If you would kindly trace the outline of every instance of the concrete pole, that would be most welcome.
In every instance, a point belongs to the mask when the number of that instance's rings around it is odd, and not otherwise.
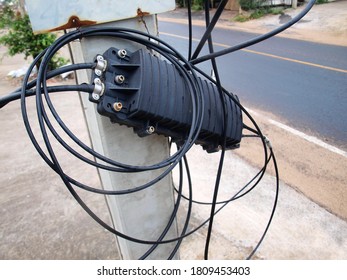
[[[296,9],[297,7],[297,0],[292,0],[292,8]]]
[[[150,240],[157,240],[167,224],[174,207],[174,195],[172,177],[168,176],[152,187],[144,191],[128,195],[116,196],[107,196],[107,201],[115,228],[123,233],[139,239]],[[148,165],[159,162],[169,156],[168,140],[164,137],[156,135],[140,138],[130,128],[111,123],[108,118],[101,116],[97,113],[95,104],[89,102],[87,94],[80,94],[93,148],[97,151],[112,159],[125,163],[135,165]],[[93,37],[84,39],[72,43],[74,63],[83,62],[91,62],[97,54],[101,54],[110,47],[124,48],[133,51],[141,47],[128,41],[110,38]],[[162,170],[133,174],[112,173],[101,170],[99,172],[103,188],[107,190],[117,190],[128,189],[145,183],[160,174]],[[105,24],[102,26],[120,26],[139,30],[157,35],[156,16],[144,16],[141,21],[137,18]],[[151,246],[129,242],[121,238],[117,238],[120,251],[123,259],[139,259]],[[175,244],[160,245],[147,259],[167,259]],[[86,71],[78,71],[78,83],[89,82],[90,73]],[[175,222],[165,239],[177,237],[177,226]],[[180,258],[176,254],[176,259]]]

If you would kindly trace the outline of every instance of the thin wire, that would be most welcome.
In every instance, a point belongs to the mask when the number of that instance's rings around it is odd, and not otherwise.
[[[224,204],[237,200],[241,198],[246,194],[250,193],[260,182],[259,177],[262,177],[266,170],[266,166],[263,166],[252,179],[251,179],[237,192],[230,198],[226,200],[222,201],[217,201],[216,204]],[[204,205],[211,205],[211,202],[203,202],[201,201],[193,200],[191,201],[195,204]],[[190,199],[182,194],[182,196],[185,200],[189,200]],[[271,159],[271,155],[267,160],[267,166]],[[258,178],[258,179],[250,188],[249,186]],[[249,188],[245,193],[244,191],[249,187]],[[178,191],[175,187],[176,192],[178,192]]]
[[[217,215],[222,210],[231,202],[235,200],[240,198],[251,191],[257,184],[258,186],[259,181],[254,184],[252,188],[247,191],[247,192],[240,195],[241,192],[254,180],[256,176],[242,188],[229,200],[227,201],[215,211],[214,215]],[[256,247],[258,249],[261,243],[264,239],[268,229],[272,221],[272,217],[271,215],[267,226],[263,234]],[[210,221],[210,218],[208,218],[193,230],[189,233],[191,234],[199,230],[204,226]],[[272,159],[273,153],[271,153],[267,162],[268,162]],[[277,205],[277,201],[275,205],[274,203],[272,214],[275,210]],[[259,172],[263,173],[264,171],[264,174],[266,169],[264,166],[263,169]],[[277,164],[275,160],[274,164],[276,167],[274,168],[277,168]],[[279,180],[278,175],[275,180],[279,182]],[[253,254],[254,254],[256,250],[254,250]],[[279,191],[277,187],[277,192]],[[276,197],[275,202],[277,199]]]
[[[163,240],[168,233],[172,225],[174,224],[177,213],[178,210],[180,205],[181,195],[183,187],[183,174],[182,163],[180,160],[179,167],[179,175],[180,173],[179,180],[179,187],[177,199],[174,206],[174,209],[171,215],[168,223],[162,233],[159,237],[156,244],[153,244],[150,249],[148,249],[146,253],[142,255],[143,256],[138,259],[142,260],[146,259],[160,244],[158,243]],[[178,249],[179,245],[178,244],[182,241],[178,239],[177,243],[169,257],[169,260],[172,253],[172,257],[175,255]],[[187,216],[188,221],[189,223],[189,219]]]
[[[187,1],[188,17],[188,30],[189,36],[188,34],[189,39],[188,48],[188,61],[192,60],[191,59],[192,53],[192,17],[191,4],[191,0],[189,0]]]
[[[250,260],[254,255],[263,241],[268,231],[271,224],[277,207],[279,192],[279,173],[277,164],[275,156],[271,147],[270,148],[270,154],[272,158],[274,166],[276,182],[276,186],[275,197],[273,206],[271,214],[266,227],[260,239],[257,244],[254,248],[253,250],[247,258],[247,260]]]
[[[219,189],[222,173],[224,162],[226,143],[226,131],[229,124],[228,119],[228,112],[226,106],[226,101],[221,84],[221,81],[219,76],[219,72],[217,66],[216,61],[213,57],[211,60],[213,70],[215,74],[219,97],[223,105],[222,107],[223,119],[223,126],[222,139],[221,148],[222,146],[221,153],[215,183],[212,201],[210,212],[210,221],[209,221],[205,245],[204,259],[207,260],[208,258],[210,240],[211,238],[214,219],[214,216]],[[205,1],[205,14],[206,28],[208,29],[211,24],[209,16],[209,1]],[[211,33],[206,40],[208,40],[209,52],[212,53],[214,52]],[[227,1],[225,1],[220,3],[219,8],[223,9]],[[215,16],[219,13],[216,12]],[[220,17],[218,15],[217,19]]]
[[[195,52],[194,52],[190,61],[194,61],[197,57],[201,51],[205,43],[211,35],[211,33],[215,26],[227,3],[228,3],[228,0],[221,0],[219,4],[215,13],[211,21],[212,22],[209,22],[204,34],[203,35],[199,42],[197,47],[196,48]],[[205,6],[207,2],[207,4],[209,4],[209,1],[205,0]]]
[[[172,252],[168,259],[172,259],[175,255],[179,249],[181,244],[183,241],[186,235],[188,228],[191,216],[192,211],[193,199],[192,201],[193,193],[193,186],[189,169],[188,161],[187,160],[186,155],[184,155],[183,159],[186,171],[186,174],[188,182],[188,188],[189,192],[188,197],[188,207],[184,226],[181,233],[181,237],[178,241],[175,248]],[[182,192],[178,194],[178,195],[182,196]],[[179,163],[182,164],[182,162]]]

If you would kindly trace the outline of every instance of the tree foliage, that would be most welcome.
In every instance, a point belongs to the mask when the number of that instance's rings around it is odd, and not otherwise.
[[[0,13],[0,28],[3,29],[0,38],[0,44],[7,47],[9,55],[13,56],[17,54],[24,54],[25,58],[31,57],[34,58],[53,43],[56,39],[56,34],[35,34],[33,33],[28,15],[12,8],[11,4],[7,4],[2,9]],[[66,64],[67,60],[56,55],[52,60],[49,66],[52,70],[65,64]]]
[[[242,9],[248,11],[248,10],[252,10],[261,8],[266,1],[267,0],[239,0],[239,3]]]

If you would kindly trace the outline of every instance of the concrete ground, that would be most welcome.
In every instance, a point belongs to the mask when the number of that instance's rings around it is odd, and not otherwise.
[[[99,226],[81,209],[68,192],[60,179],[40,158],[27,137],[22,121],[19,102],[13,102],[0,111],[0,200],[0,259],[120,259],[114,237]],[[314,200],[281,180],[278,206],[274,220],[266,238],[255,256],[256,259],[347,259],[347,220]],[[231,204],[216,217],[211,247],[210,257],[216,259],[243,259],[250,253],[263,231],[270,213],[274,197],[275,184],[274,177],[270,173],[252,193]],[[250,148],[250,143],[240,149],[247,149],[245,153],[236,151],[227,153],[220,194],[221,199],[227,198],[257,173],[257,164],[252,162],[256,147]],[[194,147],[188,155],[192,170],[195,199],[210,200],[219,154],[208,155],[198,147]],[[89,139],[78,97],[75,93],[64,93],[53,96],[58,111],[71,129],[84,141],[88,143]],[[64,151],[57,147],[62,162],[68,173],[96,187],[100,186],[96,171],[67,156]],[[181,248],[181,259],[202,259],[203,255],[206,228],[185,239]],[[0,66],[1,96],[6,95],[18,86],[18,82],[5,77],[9,71],[23,66],[23,57],[17,56],[12,58],[4,57]],[[109,221],[105,199],[101,196],[81,193],[87,202],[100,216]],[[193,207],[192,227],[198,225],[208,216],[209,208],[205,206]],[[28,104],[30,119],[35,120],[35,107],[34,100],[30,100]],[[285,154],[286,146],[281,143],[274,143],[275,151],[279,144],[278,154]],[[345,175],[340,173],[341,184],[346,185]],[[342,196],[338,203],[345,209],[345,200]],[[345,159],[338,158],[342,166],[346,163]],[[180,219],[185,213],[184,206],[180,214]],[[316,147],[304,146],[308,149],[319,149]],[[5,48],[0,48],[1,54],[5,52]],[[268,124],[262,124],[269,131]],[[39,132],[37,123],[34,130]],[[280,173],[285,172],[280,165]],[[307,30],[303,33],[311,33]]]

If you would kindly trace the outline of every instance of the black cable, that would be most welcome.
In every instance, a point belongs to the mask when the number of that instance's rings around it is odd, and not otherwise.
[[[223,91],[216,62],[215,58],[211,59],[212,66],[216,79],[216,84],[218,89],[218,93],[223,105],[222,109],[223,119],[223,127],[221,149],[221,153],[215,183],[212,201],[210,212],[210,219],[209,223],[206,237],[205,246],[204,259],[207,260],[208,258],[210,240],[211,238],[214,219],[214,215],[218,196],[220,182],[222,174],[223,167],[225,154],[226,142],[226,131],[229,124],[228,119],[228,113],[226,105],[226,100]],[[205,1],[205,18],[206,26],[207,30],[211,24],[209,14],[209,1]],[[207,38],[210,53],[214,53],[214,51],[211,34]],[[217,19],[219,18],[219,9],[224,10],[227,1],[222,1],[219,5],[215,17],[218,16]],[[206,31],[207,34],[211,32]]]
[[[77,201],[84,209],[88,213],[101,224],[107,229],[116,234],[129,240],[134,242],[138,241],[139,243],[148,244],[155,244],[158,242],[152,242],[150,241],[148,242],[132,238],[125,235],[117,231],[110,227],[98,218],[86,205],[69,183],[56,158],[54,152],[52,148],[49,144],[49,140],[47,136],[46,131],[44,127],[43,118],[41,118],[41,113],[42,113],[39,109],[38,111],[38,115],[43,137],[44,137],[47,149],[54,164],[52,166],[54,170],[58,172],[70,192]],[[36,96],[37,100],[40,100],[41,94],[38,93]],[[25,100],[25,95],[23,90],[22,95],[22,100]],[[42,70],[40,69],[39,73]],[[40,64],[43,65],[45,64]],[[44,74],[44,69],[43,72]],[[39,84],[39,79],[38,82]]]
[[[265,237],[272,222],[277,206],[278,199],[279,193],[279,173],[277,164],[275,156],[271,147],[269,147],[271,153],[270,154],[272,158],[274,166],[276,182],[276,186],[275,197],[273,207],[271,212],[270,217],[267,224],[265,229],[260,239],[257,244],[254,248],[253,250],[247,258],[247,260],[250,260],[254,255],[263,241]]]
[[[82,63],[80,64],[70,65],[59,68],[51,71],[47,74],[47,78],[49,79],[67,72],[84,69],[91,69],[94,65],[94,63]],[[0,108],[4,107],[4,106],[13,101],[20,99],[21,92],[20,88],[5,96],[0,98]],[[36,79],[27,84],[27,89],[30,89],[34,87],[36,83]],[[90,92],[90,88],[86,91],[82,86],[81,89],[74,89],[72,88],[69,90],[74,91],[79,91]],[[27,92],[28,96],[32,96],[35,95],[35,91],[31,91],[27,90]],[[61,90],[64,91],[70,91],[68,90]]]
[[[188,17],[188,34],[189,39],[188,44],[188,61],[192,60],[191,59],[192,53],[192,17],[191,4],[191,0],[189,0],[187,1]]]
[[[241,198],[245,195],[249,193],[260,183],[260,182],[259,178],[251,187],[249,187],[258,177],[262,177],[266,170],[266,166],[263,166],[252,179],[251,179],[238,191],[230,198],[226,200],[216,202],[216,205],[221,204],[226,204],[233,201],[237,200]],[[213,203],[209,202],[206,202],[194,200],[191,201],[195,204],[204,205],[210,205]],[[182,193],[182,197],[186,200],[188,200],[191,198],[184,196]],[[270,161],[271,159],[271,155],[267,160],[267,165]],[[178,191],[175,187],[175,191],[178,192]],[[244,192],[247,188],[249,189],[245,192]]]
[[[220,211],[230,202],[234,200],[239,199],[247,194],[253,190],[258,184],[261,180],[266,170],[267,166],[269,162],[272,158],[273,152],[272,150],[269,158],[267,158],[267,148],[266,150],[267,145],[265,139],[266,139],[263,135],[260,129],[257,124],[253,118],[249,113],[239,102],[233,95],[229,93],[223,88],[224,93],[228,95],[238,105],[251,121],[255,127],[254,129],[244,124],[244,128],[254,133],[254,137],[260,138],[262,142],[264,149],[265,161],[264,166],[251,181],[247,184],[236,194],[229,200],[220,202],[216,202],[216,204],[220,204],[224,203],[224,205],[214,212],[214,216]],[[256,248],[258,248],[263,240],[272,221],[272,217],[271,216],[266,229],[263,235]],[[215,82],[208,75],[197,68],[193,68],[197,71],[212,82]],[[254,183],[252,187],[246,191],[247,192],[242,193],[250,183],[254,181],[258,176],[258,180]],[[210,203],[206,203],[194,201],[195,203],[202,204],[206,204],[210,205]],[[197,228],[200,228],[209,221],[207,220]],[[278,165],[274,162],[276,170]],[[276,205],[274,205],[273,214],[275,210]],[[254,249],[252,256],[255,252]],[[278,180],[278,177],[275,179]]]
[[[170,255],[168,259],[172,259],[175,255],[177,252],[187,233],[188,228],[191,216],[193,201],[192,199],[193,195],[193,191],[192,182],[191,178],[187,159],[185,154],[183,158],[184,164],[185,166],[188,183],[188,188],[189,192],[188,199],[188,207],[185,222],[180,236],[181,236],[176,245],[176,246]],[[182,193],[181,191],[178,195],[182,197]],[[179,163],[182,164],[182,161]]]
[[[38,116],[40,123],[42,134],[45,140],[46,147],[52,160],[52,161],[43,153],[41,148],[37,145],[37,141],[33,135],[29,125],[28,124],[26,115],[26,109],[23,110],[23,114],[27,128],[30,136],[35,144],[34,146],[38,149],[40,154],[42,154],[46,162],[60,175],[68,189],[75,198],[88,213],[98,222],[107,229],[112,232],[122,237],[132,241],[137,242],[144,244],[156,244],[161,243],[156,241],[144,241],[137,239],[135,239],[120,233],[110,227],[99,219],[84,203],[73,189],[64,173],[60,167],[58,162],[55,157],[54,152],[50,145],[49,139],[48,139],[43,120],[44,121],[49,122],[44,116],[44,111],[42,105],[41,93],[36,95],[38,110]],[[39,72],[39,77],[44,76],[45,72],[44,68],[47,63],[49,57],[45,53]],[[42,83],[43,88],[45,92],[45,96],[48,95],[47,87],[45,85],[45,79],[41,80],[37,79],[37,86]],[[25,107],[25,93],[23,93],[27,90],[23,86],[22,97],[22,106]],[[167,241],[164,243],[172,242],[180,239],[174,240]]]
[[[210,37],[211,33],[215,26],[227,3],[228,3],[228,0],[221,0],[219,4],[215,13],[211,21],[212,22],[209,22],[204,34],[203,35],[199,42],[197,47],[196,48],[195,52],[194,52],[190,61],[194,61],[197,57],[202,49],[205,43],[208,39]],[[208,0],[204,0],[206,6],[206,2],[210,2]]]
[[[191,215],[192,207],[192,184],[187,162],[186,156],[185,155],[183,159],[187,172],[188,184],[189,194],[189,198],[186,199],[189,201],[187,212],[187,213],[182,231],[180,235],[180,238],[177,239],[177,243],[174,248],[170,254],[168,258],[169,260],[173,259],[178,251],[181,244],[185,237],[188,227]],[[169,220],[170,226],[175,220],[178,209],[178,207],[176,208],[180,203],[181,198],[183,198],[182,192],[183,186],[183,166],[182,159],[179,163],[179,191],[175,188],[177,192],[177,199],[175,204],[175,210],[173,214],[175,214],[176,215],[171,215],[170,222]],[[140,259],[146,259],[159,245],[159,243],[152,246]],[[162,234],[157,241],[159,242],[162,241],[165,236],[166,235]],[[169,229],[168,227],[167,230],[165,234],[168,234],[167,233]]]
[[[243,124],[243,128],[249,130],[251,132],[253,132],[256,136],[257,134],[257,130],[254,129],[245,124]]]
[[[162,174],[162,176],[144,185],[137,188],[134,188],[130,190],[114,191],[110,191],[100,190],[88,187],[88,186],[81,184],[75,180],[69,177],[67,177],[69,181],[77,186],[89,191],[92,191],[97,193],[108,194],[114,194],[112,195],[119,194],[127,194],[141,190],[148,187],[152,185],[167,175],[170,171],[171,170],[167,170],[166,172]],[[66,143],[61,139],[59,135],[55,133],[55,132],[52,125],[51,126],[49,122],[47,122],[47,124],[56,138],[58,139],[61,144],[62,144]],[[109,167],[105,167],[98,164],[95,164],[94,162],[88,159],[84,160],[89,160],[88,163],[90,164],[94,164],[98,167],[104,168],[108,170],[112,170],[113,169]],[[70,147],[66,144],[65,148],[67,148],[71,151]],[[130,172],[132,171],[127,170],[123,172],[125,172],[129,171]],[[64,176],[66,176],[65,173]]]
[[[95,157],[104,161],[110,164],[115,164],[113,165],[119,166],[123,168],[130,168],[133,170],[147,170],[151,168],[156,169],[162,168],[164,166],[159,164],[148,167],[149,166],[143,167],[131,166],[118,163],[106,158],[101,155],[96,153],[84,145],[82,148],[88,152]],[[145,45],[152,42],[142,40],[133,37],[127,36],[123,33],[116,34],[111,32],[115,32],[115,29],[109,29],[101,31],[97,29],[89,29],[88,34],[84,34],[84,36],[95,36],[101,34],[103,36],[113,36],[117,35],[119,37],[139,42]],[[77,143],[80,145],[81,143],[75,140],[75,138],[68,132],[66,127],[63,123],[59,123],[67,134]],[[165,167],[173,162],[177,162],[176,160],[177,154],[168,159],[165,163]],[[192,142],[194,142],[198,134],[196,131],[200,129],[197,129],[189,134],[191,135],[196,135],[193,137],[189,136]],[[198,112],[199,120],[198,128],[201,126],[202,120],[201,118],[202,114],[201,112]],[[180,66],[182,65],[177,64],[175,60],[173,60],[169,57],[167,57],[172,63]],[[194,124],[195,122],[195,115],[193,115],[192,124],[193,122],[192,128],[195,128]],[[191,144],[181,148],[186,148],[183,150],[187,150],[191,147],[192,143]],[[162,50],[156,47],[158,46],[152,46],[155,50],[159,51]],[[55,111],[51,105],[51,110],[53,110],[53,115],[54,113],[56,117]],[[202,98],[199,96],[199,102],[203,102]],[[195,103],[193,103],[193,110],[196,108]],[[182,72],[183,75],[188,75],[184,72]],[[195,82],[190,81],[191,85]],[[190,76],[186,77],[191,80]],[[197,92],[196,89],[191,91]],[[48,100],[49,105],[52,103]],[[133,30],[125,30],[130,32]],[[137,32],[133,31],[135,33],[139,33],[137,30]],[[98,34],[93,34],[97,32]],[[164,42],[159,42],[162,44]],[[177,69],[181,71],[183,70]],[[165,53],[162,54],[165,55]]]
[[[251,253],[247,258],[248,260],[251,259],[263,241],[265,237],[272,222],[277,205],[279,189],[279,178],[277,162],[276,161],[271,147],[270,150],[270,155],[267,162],[269,162],[272,158],[276,175],[276,191],[275,198],[271,214],[266,227],[261,237],[256,246]],[[264,172],[264,166],[252,180],[251,180],[241,189],[230,199],[224,202],[223,205],[218,208],[214,213],[214,215],[217,215],[223,209],[231,202],[235,200],[240,198],[253,189],[259,182],[255,183],[253,187],[246,192],[241,195],[240,194],[257,176],[259,173]],[[198,226],[194,229],[194,232],[198,230],[208,223],[210,219],[210,218],[203,222]]]
[[[162,233],[159,237],[156,244],[154,244],[148,249],[146,253],[142,255],[143,256],[138,259],[142,260],[146,259],[159,245],[159,242],[163,240],[173,224],[174,224],[177,213],[178,210],[180,205],[181,195],[183,187],[183,178],[182,161],[180,161],[179,164],[179,172],[180,176],[179,183],[179,187],[177,199],[174,206],[174,209],[171,215],[168,223]],[[178,240],[176,245],[168,258],[169,260],[172,255],[172,259],[174,256],[177,252],[179,246],[180,240]],[[187,219],[189,223],[189,218],[187,218]]]
[[[235,200],[240,198],[251,191],[254,187],[258,185],[259,181],[259,180],[253,185],[251,189],[247,190],[246,193],[241,194],[244,189],[248,187],[252,181],[254,181],[257,176],[258,175],[254,176],[252,180],[251,180],[242,188],[230,199],[226,201],[225,202],[225,203],[216,210],[215,211],[214,215],[217,215],[222,210],[231,202]],[[204,226],[210,221],[210,217],[204,221],[198,226],[190,232],[183,237],[186,237],[194,233],[199,230]],[[266,169],[264,166],[258,173],[264,174]],[[260,242],[265,238],[266,232],[264,232]],[[268,162],[272,159],[272,155],[271,153],[267,161]],[[271,216],[270,219],[268,223],[268,227],[269,227],[272,221],[272,220]],[[276,166],[278,165],[275,162]],[[260,246],[259,242],[258,243]]]
[[[122,165],[126,168],[129,168],[130,166],[128,166]],[[157,166],[154,168],[160,168],[163,166]],[[109,162],[107,163],[116,164],[113,162]],[[97,155],[93,154],[94,156],[99,157]],[[134,169],[136,167],[132,166],[131,167]],[[106,34],[109,36],[110,36],[110,34]],[[102,158],[103,160],[105,159],[103,158]],[[147,166],[146,168],[148,168]]]
[[[92,93],[94,89],[94,86],[86,84],[83,84],[79,85],[72,85],[52,86],[48,87],[47,90],[48,92],[53,93],[71,91],[78,91],[83,92]],[[18,100],[21,98],[21,92],[15,92],[2,98],[0,98],[0,108],[4,107],[4,106],[13,101]],[[26,90],[25,95],[27,97],[34,96],[36,95],[36,91],[34,90]]]

